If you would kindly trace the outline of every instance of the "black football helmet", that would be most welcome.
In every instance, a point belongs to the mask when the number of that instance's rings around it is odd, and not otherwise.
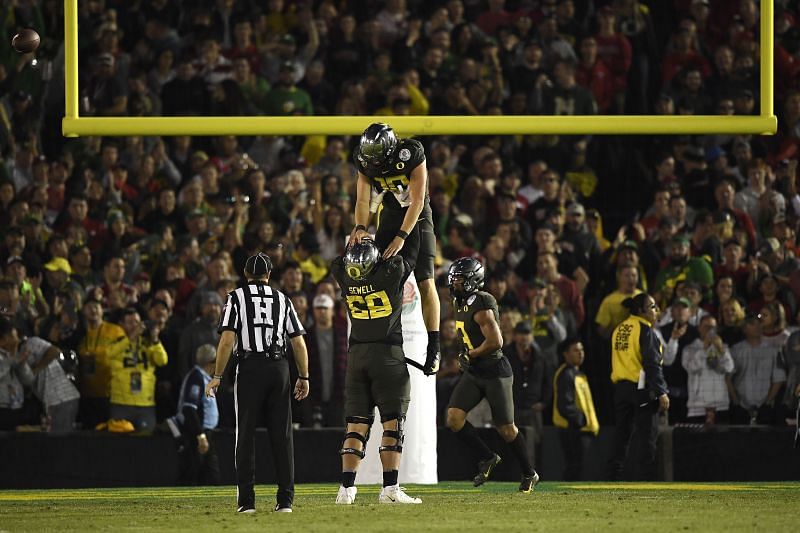
[[[472,257],[464,257],[456,260],[451,264],[448,273],[448,285],[451,295],[458,300],[460,300],[481,289],[484,285],[485,271],[483,266],[480,261]],[[460,287],[455,286],[455,281],[461,281]]]
[[[372,239],[366,238],[362,238],[360,242],[352,245],[345,250],[344,261],[345,271],[350,278],[357,281],[366,278],[372,271],[380,259],[380,254]]]
[[[399,142],[394,130],[387,124],[383,123],[373,123],[362,134],[359,145],[357,159],[368,168],[372,170],[377,170],[382,168],[390,160],[394,153]]]

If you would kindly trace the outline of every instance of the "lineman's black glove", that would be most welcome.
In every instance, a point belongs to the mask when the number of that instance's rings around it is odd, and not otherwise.
[[[434,375],[438,372],[440,365],[440,352],[437,348],[433,350],[429,350],[427,356],[426,361],[423,368],[423,371],[426,376]]]

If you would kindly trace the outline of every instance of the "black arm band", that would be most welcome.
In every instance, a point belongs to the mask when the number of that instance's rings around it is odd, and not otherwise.
[[[396,235],[402,239],[404,240],[407,239],[408,235],[409,234],[401,229],[399,229]]]
[[[355,230],[357,231],[359,230],[366,231],[366,227],[362,224],[358,224],[357,226],[356,224]]]
[[[309,377],[298,376],[298,379],[305,381],[309,381]]]

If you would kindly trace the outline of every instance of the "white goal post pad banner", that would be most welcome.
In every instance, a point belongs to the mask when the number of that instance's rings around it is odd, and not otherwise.
[[[410,377],[411,391],[411,399],[404,427],[404,441],[399,476],[400,483],[433,484],[438,483],[437,462],[436,388],[436,376],[425,376],[420,370],[409,365],[408,369]],[[403,305],[401,318],[403,331],[405,357],[414,360],[421,365],[425,363],[427,346],[427,331],[424,324],[418,287],[413,272],[407,280],[404,289]],[[382,467],[378,451],[383,431],[378,410],[375,408],[375,419],[367,445],[366,456],[361,462],[355,482],[361,485],[382,483]]]

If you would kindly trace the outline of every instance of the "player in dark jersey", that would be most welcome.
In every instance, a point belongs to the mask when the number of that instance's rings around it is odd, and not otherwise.
[[[347,248],[345,255],[332,261],[331,272],[339,285],[351,320],[351,328],[345,386],[345,412],[347,427],[340,453],[342,457],[342,481],[336,500],[336,504],[353,504],[356,496],[355,478],[358,466],[364,455],[375,406],[379,408],[384,431],[379,450],[383,467],[384,485],[379,497],[379,503],[421,503],[420,499],[408,496],[398,485],[398,474],[403,442],[403,425],[410,399],[410,380],[402,347],[403,342],[401,321],[402,301],[405,282],[411,271],[410,265],[399,255],[382,260],[378,249],[371,239],[363,238],[359,242]]]
[[[421,143],[412,139],[398,139],[391,127],[383,123],[374,123],[365,130],[354,153],[354,162],[358,171],[355,213],[355,227],[351,235],[350,244],[358,242],[367,235],[366,228],[369,224],[371,212],[380,206],[375,242],[378,248],[383,251],[383,258],[388,259],[400,253],[413,269],[420,292],[424,320],[428,334],[427,356],[424,371],[428,376],[438,372],[440,351],[439,338],[440,304],[434,281],[434,260],[436,245],[428,189],[424,149]]]
[[[481,290],[484,280],[484,268],[478,260],[468,257],[455,260],[448,271],[448,284],[454,303],[456,327],[461,336],[462,344],[459,360],[463,373],[451,396],[447,413],[447,426],[479,456],[478,473],[473,479],[475,487],[481,485],[487,480],[495,466],[501,462],[500,456],[493,452],[478,435],[476,430],[466,419],[467,413],[486,397],[491,408],[495,427],[503,439],[509,444],[521,467],[522,475],[519,492],[530,493],[540,478],[531,465],[525,438],[515,425],[512,390],[513,376],[510,364],[501,349],[503,344],[501,331],[498,324],[499,314],[495,298],[490,294]]]

